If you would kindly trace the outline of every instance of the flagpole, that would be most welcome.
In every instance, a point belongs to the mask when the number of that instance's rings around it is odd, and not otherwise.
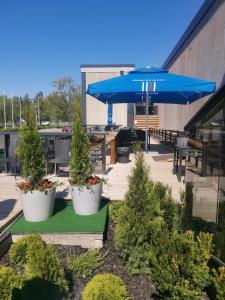
[[[11,98],[12,104],[11,102],[12,108],[12,127],[14,128],[15,127],[14,124],[14,110],[13,99],[13,95],[11,91]]]
[[[21,127],[22,120],[22,116],[21,118],[22,113],[21,106],[21,95],[19,98],[19,108],[20,114],[19,112],[20,116],[20,125]]]
[[[147,154],[148,150],[148,124],[149,112],[148,110],[150,97],[149,99],[149,90],[147,85],[146,96],[146,104],[145,102],[146,108],[146,125],[145,140],[145,151]]]
[[[7,128],[6,117],[6,105],[5,101],[4,88],[3,90],[3,102],[4,116],[4,128],[6,129]]]

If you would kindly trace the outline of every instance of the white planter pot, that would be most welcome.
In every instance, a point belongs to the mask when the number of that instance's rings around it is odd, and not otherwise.
[[[20,191],[21,198],[22,202],[22,206],[24,214],[24,216],[27,221],[34,222],[38,222],[47,220],[52,214],[54,209],[55,195],[56,189],[55,187],[50,189],[45,192],[36,190],[24,192],[25,191]]]
[[[92,185],[89,188],[85,187],[71,186],[70,188],[73,204],[76,214],[81,215],[91,215],[95,214],[99,211],[101,199],[102,187],[102,183],[98,183],[100,184]]]

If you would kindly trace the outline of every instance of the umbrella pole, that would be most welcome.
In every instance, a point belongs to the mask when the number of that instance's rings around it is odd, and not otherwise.
[[[149,105],[149,91],[147,91],[146,94],[146,104],[145,102],[146,106],[146,125],[145,140],[145,151],[147,154],[148,150],[148,123],[149,113],[148,109]]]

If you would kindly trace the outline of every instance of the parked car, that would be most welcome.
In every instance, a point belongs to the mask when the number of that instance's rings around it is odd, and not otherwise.
[[[43,121],[42,120],[41,125],[47,126],[48,125],[50,125],[50,121]]]
[[[71,132],[72,130],[73,129],[69,126],[64,127],[62,128],[62,132]]]

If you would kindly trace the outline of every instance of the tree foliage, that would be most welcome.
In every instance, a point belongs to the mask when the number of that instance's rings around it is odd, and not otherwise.
[[[81,109],[79,101],[74,101],[73,112],[73,125],[72,136],[71,157],[70,161],[71,171],[71,183],[79,186],[83,186],[87,184],[88,179],[91,177],[93,168],[90,159],[90,145],[88,136],[86,132],[85,128],[82,127],[81,114]]]
[[[46,161],[44,148],[43,141],[36,127],[35,120],[35,114],[30,102],[27,102],[25,107],[24,114],[26,122],[26,125],[22,126],[20,132],[20,137],[17,149],[17,154],[21,163],[22,177],[26,178],[27,181],[33,185],[38,184],[46,173]]]
[[[149,248],[150,246],[149,241],[154,238],[154,236],[160,233],[162,222],[163,221],[160,207],[160,203],[153,192],[152,185],[148,178],[149,170],[144,161],[144,158],[142,152],[137,152],[136,157],[135,166],[129,179],[129,189],[124,201],[124,205],[118,209],[118,213],[114,239],[116,247],[120,250],[121,255],[125,261],[128,272],[135,274],[136,273],[149,273]]]
[[[119,276],[111,274],[96,274],[88,283],[84,289],[83,294],[83,300],[91,300],[89,299],[98,300],[102,299],[109,300],[127,300],[129,299],[128,295],[127,288],[123,281]]]
[[[74,81],[71,77],[66,76],[53,82],[54,91],[45,96],[42,91],[38,92],[32,100],[27,93],[24,97],[14,96],[13,100],[8,96],[4,96],[5,102],[6,120],[8,126],[12,126],[12,106],[13,108],[14,123],[19,126],[20,122],[20,107],[21,105],[22,119],[25,119],[25,109],[27,101],[31,103],[37,116],[38,113],[38,106],[39,104],[40,121],[50,121],[53,123],[59,124],[61,122],[71,122],[71,118],[72,104],[75,98],[79,102],[81,102],[81,95],[80,88]],[[0,96],[0,127],[4,127],[4,103],[3,96]]]
[[[212,235],[205,233],[200,233],[196,239],[194,232],[188,231],[184,233],[175,231],[171,233],[167,231],[162,231],[160,235],[151,243],[150,256],[150,272],[151,278],[159,291],[161,296],[166,299],[182,300],[199,299],[203,294],[204,289],[210,282],[208,262],[211,256],[212,244]]]

